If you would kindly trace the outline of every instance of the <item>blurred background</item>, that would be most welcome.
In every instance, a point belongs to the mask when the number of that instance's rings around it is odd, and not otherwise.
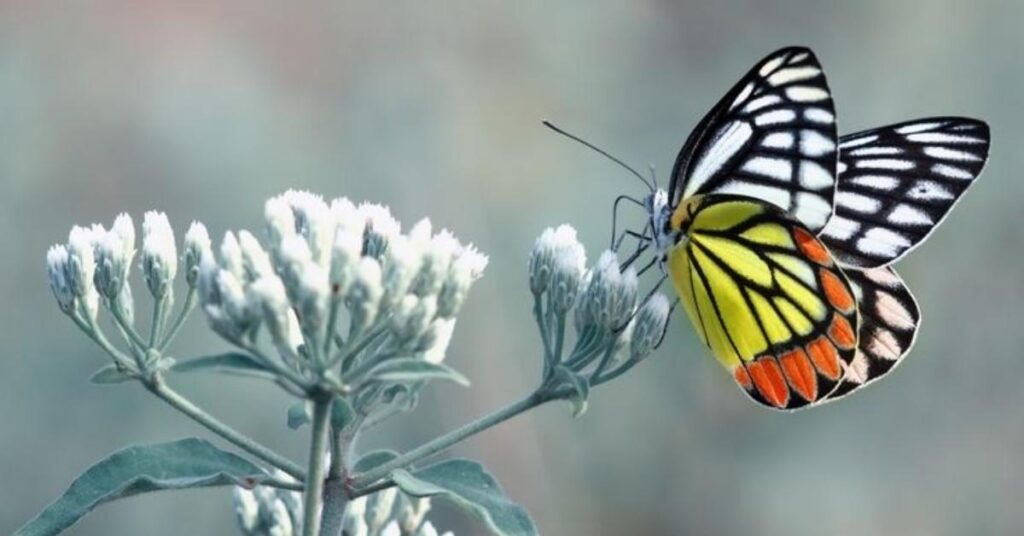
[[[749,403],[702,347],[680,314],[665,345],[651,360],[593,394],[589,413],[575,421],[560,404],[542,408],[460,445],[455,453],[483,459],[514,499],[528,507],[543,534],[930,534],[1024,532],[1024,462],[1021,302],[1024,298],[1022,213],[1024,118],[1020,26],[1024,4],[982,0],[963,6],[955,2],[669,2],[326,2],[228,1],[2,2],[0,14],[0,349],[0,534],[10,533],[58,495],[87,466],[125,444],[168,440],[204,432],[133,385],[96,386],[86,379],[105,359],[59,312],[45,281],[44,254],[74,223],[109,222],[118,211],[165,210],[181,234],[189,221],[201,218],[218,238],[225,230],[260,226],[263,199],[292,187],[387,204],[407,226],[425,215],[490,254],[491,264],[467,302],[447,359],[474,381],[473,389],[431,385],[418,410],[368,436],[362,445],[407,448],[523,395],[536,384],[540,345],[531,319],[525,269],[532,242],[546,225],[573,223],[594,259],[608,239],[611,199],[620,192],[643,193],[639,183],[602,158],[540,127],[547,117],[640,167],[653,162],[663,180],[692,125],[756,60],[783,44],[809,44],[823,61],[837,104],[841,133],[928,115],[958,114],[983,118],[993,126],[993,154],[983,178],[934,236],[898,266],[922,305],[924,324],[914,354],[892,377],[843,402],[786,416]],[[152,495],[104,506],[72,528],[69,534],[233,534],[230,493],[218,489]],[[285,396],[262,383],[211,376],[180,378],[176,386],[235,425],[296,458],[304,457],[308,433],[285,429]],[[174,350],[186,356],[225,349],[195,314]],[[434,521],[460,535],[482,533],[482,526],[442,508]]]

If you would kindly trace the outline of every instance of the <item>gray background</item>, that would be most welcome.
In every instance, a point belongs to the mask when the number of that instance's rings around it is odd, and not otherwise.
[[[618,192],[642,193],[637,182],[600,158],[539,127],[540,118],[552,118],[639,166],[655,162],[663,179],[689,129],[726,89],[761,56],[781,45],[813,46],[827,69],[843,133],[931,114],[961,114],[989,120],[995,141],[988,171],[939,231],[898,267],[920,300],[925,320],[914,355],[891,378],[841,403],[792,415],[779,415],[750,404],[702,348],[680,315],[666,344],[652,360],[594,394],[589,414],[573,422],[564,406],[547,407],[469,441],[455,451],[483,459],[515,499],[528,507],[544,534],[879,534],[1010,533],[1024,531],[1024,488],[1020,304],[1024,295],[1021,223],[1024,72],[1021,65],[1021,2],[721,2],[394,2],[290,5],[234,0],[183,6],[173,2],[5,2],[0,8],[0,365],[0,533],[9,533],[52,499],[86,466],[124,444],[172,439],[202,432],[133,386],[94,387],[85,380],[104,359],[59,313],[45,284],[43,253],[75,223],[110,222],[117,211],[166,210],[180,233],[191,219],[203,219],[214,233],[259,225],[263,199],[292,186],[388,204],[407,225],[426,215],[492,255],[487,275],[472,292],[455,335],[448,361],[475,381],[471,390],[439,385],[429,388],[419,410],[367,438],[364,444],[408,447],[525,393],[538,376],[538,340],[531,323],[524,265],[533,239],[548,224],[573,223],[594,259],[606,240],[610,201]],[[226,492],[210,490],[146,496],[104,507],[74,527],[69,534],[230,534],[235,529]],[[274,389],[254,382],[208,377],[178,381],[179,388],[277,449],[300,458],[307,435],[285,430],[284,397]],[[193,317],[175,349],[181,356],[225,348]],[[482,530],[461,516],[440,512],[439,524],[467,535]]]

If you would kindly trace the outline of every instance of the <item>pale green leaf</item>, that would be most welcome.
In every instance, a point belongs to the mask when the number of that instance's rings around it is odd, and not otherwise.
[[[274,373],[264,365],[256,358],[247,354],[236,352],[225,353],[192,358],[175,363],[169,370],[173,372],[212,372],[248,376],[253,376],[272,379],[276,377]]]
[[[441,363],[432,363],[421,359],[411,358],[398,358],[385,361],[372,369],[368,375],[369,380],[385,382],[412,382],[436,379],[450,380],[464,386],[469,386],[469,380],[459,372]]]
[[[266,473],[256,465],[236,455],[219,449],[203,439],[190,438],[171,442],[128,447],[116,452],[88,469],[71,484],[64,494],[16,532],[14,536],[50,536],[60,533],[99,505],[111,501],[143,493],[164,490],[229,485],[240,485],[251,488],[267,478]]]
[[[584,376],[564,366],[558,366],[555,370],[555,377],[572,390],[572,394],[566,399],[570,402],[573,410],[573,417],[578,417],[585,413],[588,406],[589,390],[590,388],[588,379]]]
[[[390,477],[404,493],[417,497],[443,498],[466,510],[484,522],[493,534],[504,536],[529,536],[537,534],[536,528],[525,509],[509,500],[495,479],[477,462],[465,459],[453,459],[433,465],[417,471],[395,470]]]
[[[357,473],[363,473],[392,460],[398,457],[398,453],[390,450],[376,450],[368,453],[361,457],[353,466],[353,471]]]
[[[302,400],[293,404],[288,408],[287,419],[287,423],[288,427],[294,430],[299,428],[304,425],[309,423],[312,419],[309,407],[306,401]]]
[[[90,376],[90,382],[100,384],[109,384],[120,383],[132,380],[137,377],[119,369],[115,364],[111,363],[99,369]]]

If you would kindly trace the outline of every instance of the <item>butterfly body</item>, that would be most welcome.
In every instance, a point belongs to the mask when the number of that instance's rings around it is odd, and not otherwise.
[[[644,200],[651,237],[647,237],[699,336],[747,395],[769,408],[787,410],[811,406],[849,394],[889,373],[905,357],[916,336],[921,314],[912,295],[889,264],[923,241],[979,174],[988,154],[989,128],[980,121],[953,117],[933,118],[904,123],[838,138],[832,99],[818,60],[808,48],[790,47],[772,53],[752,68],[712,109],[691,133],[677,158],[668,190],[653,190]]]

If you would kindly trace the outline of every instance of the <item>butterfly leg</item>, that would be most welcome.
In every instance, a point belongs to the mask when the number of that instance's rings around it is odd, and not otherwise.
[[[613,251],[617,251],[622,239],[626,235],[618,235],[617,232],[618,212],[619,206],[622,201],[628,201],[638,206],[642,209],[646,209],[643,202],[631,196],[623,194],[625,195],[620,195],[613,201],[611,240],[611,248]]]

